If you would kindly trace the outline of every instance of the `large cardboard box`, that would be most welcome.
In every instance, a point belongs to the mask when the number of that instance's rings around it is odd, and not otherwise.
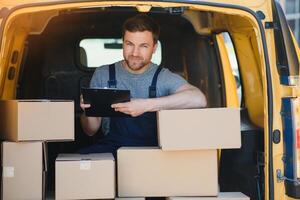
[[[163,150],[167,151],[170,150],[189,150],[212,149],[240,148],[241,144],[240,119],[240,110],[235,108],[206,108],[204,109],[195,109],[173,110],[163,110],[158,112],[158,138],[159,144]]]
[[[238,192],[220,192],[217,197],[168,197],[167,200],[250,200],[250,198],[242,193]]]
[[[74,140],[74,102],[72,101],[27,100],[1,100],[0,103],[0,138],[5,140],[14,141],[35,141],[45,140],[49,141],[56,140]]]
[[[35,200],[41,200],[43,193],[43,147],[41,142],[24,142],[20,143],[10,142],[4,142],[1,144],[2,164],[2,185],[1,190],[3,200],[13,199],[16,200],[26,199]]]
[[[61,154],[57,157],[55,165],[55,193],[56,199],[111,199],[115,198],[115,163],[113,155],[109,153],[101,154]]]
[[[118,197],[148,197],[183,196],[217,196],[218,192],[217,163],[217,150],[180,151],[163,151],[160,149],[153,147],[123,147],[118,150],[117,155],[118,163],[117,167],[118,181]]]

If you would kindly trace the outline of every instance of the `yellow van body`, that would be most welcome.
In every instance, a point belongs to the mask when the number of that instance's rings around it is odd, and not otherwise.
[[[276,26],[273,14],[274,2],[270,0],[255,0],[249,1],[239,0],[183,1],[174,0],[166,1],[114,1],[64,0],[1,0],[0,6],[0,99],[17,99],[17,90],[20,71],[22,63],[22,58],[25,53],[26,37],[30,34],[42,34],[50,20],[64,11],[68,11],[100,7],[120,7],[124,6],[136,8],[140,12],[148,12],[152,7],[163,8],[186,8],[185,16],[194,26],[197,33],[205,35],[214,35],[215,41],[218,46],[220,60],[224,76],[226,107],[241,107],[236,88],[235,77],[232,73],[229,53],[226,49],[226,44],[222,32],[228,32],[232,39],[237,57],[243,92],[244,105],[247,109],[250,120],[254,125],[263,129],[264,147],[263,162],[264,166],[264,200],[280,200],[297,199],[297,196],[287,194],[285,174],[284,159],[284,128],[282,114],[283,98],[292,98],[298,100],[300,93],[299,74],[290,76],[288,84],[282,84],[280,75],[277,68],[278,64],[276,50],[276,40],[274,33]],[[299,180],[300,153],[298,148],[296,152],[296,170],[298,170],[298,177],[291,181]],[[209,18],[208,23],[201,23],[196,11],[202,13]],[[299,120],[299,101],[296,101],[295,117]],[[299,61],[300,52],[294,38],[293,43],[297,53],[297,60]],[[281,139],[275,142],[270,136],[278,133]],[[300,126],[297,120],[295,126]]]

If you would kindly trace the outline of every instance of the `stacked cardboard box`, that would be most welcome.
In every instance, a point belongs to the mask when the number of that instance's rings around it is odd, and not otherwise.
[[[217,176],[217,150],[189,151],[179,151],[167,152],[157,148],[135,147],[123,147],[118,150],[118,195],[121,197],[143,197],[156,196],[160,197],[171,196],[216,196],[218,191]]]
[[[117,167],[118,173],[118,199],[130,199],[137,200],[152,196],[169,197],[170,200],[180,198],[195,200],[201,199],[236,200],[246,200],[247,198],[241,194],[218,192],[217,159],[217,149],[228,148],[239,148],[241,144],[239,109],[215,108],[213,109],[171,110],[158,112],[158,138],[160,148],[150,147],[126,147],[118,149],[118,163]],[[32,101],[10,100],[8,101],[0,101],[0,112],[2,113],[0,121],[0,138],[8,141],[2,143],[2,164],[3,168],[2,185],[2,199],[43,199],[44,174],[48,165],[44,164],[46,158],[44,141],[61,141],[74,140],[74,105],[72,101]],[[115,163],[112,154],[91,154],[87,155],[63,154],[56,159],[56,199],[111,199],[115,197]],[[18,192],[12,192],[17,188]],[[30,180],[30,184],[26,183]]]
[[[43,158],[42,142],[25,142],[21,143],[9,142],[3,142],[1,147],[2,157],[2,195],[2,199],[41,199],[43,191],[42,190],[43,165],[42,156]]]
[[[134,147],[120,148],[118,151],[118,193],[119,197],[147,197],[151,196],[162,197],[170,197],[183,196],[187,197],[196,196],[213,196],[216,198],[222,194],[218,192],[218,188],[217,149],[228,148],[240,148],[241,144],[240,121],[240,114],[239,109],[223,108],[211,108],[207,109],[173,110],[160,111],[157,113],[158,119],[158,138],[160,148]]]
[[[78,154],[60,154],[56,160],[55,166],[56,180],[56,184],[55,199],[113,199],[115,196],[115,164],[113,155],[109,153],[104,153],[102,154],[90,154],[86,155]]]
[[[231,108],[207,108],[205,109],[173,110],[167,110],[159,111],[157,116],[158,120],[158,139],[160,148],[165,151],[182,150],[192,150],[215,149],[226,149],[241,148],[240,115],[239,109]]]
[[[1,145],[2,167],[2,185],[1,189],[2,199],[44,199],[45,176],[47,169],[47,157],[45,141],[69,141],[74,140],[74,101],[28,100],[0,100],[0,139],[5,140]]]
[[[17,142],[24,141],[70,141],[74,140],[74,102],[70,101],[28,100],[0,100],[0,111],[1,115],[0,124],[0,139]]]

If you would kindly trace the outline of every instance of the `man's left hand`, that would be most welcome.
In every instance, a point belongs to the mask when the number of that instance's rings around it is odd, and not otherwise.
[[[114,108],[115,111],[121,112],[133,116],[131,117],[136,117],[143,114],[144,113],[148,111],[149,111],[148,106],[149,106],[148,99],[133,99],[129,102],[123,103],[112,104],[111,107]]]

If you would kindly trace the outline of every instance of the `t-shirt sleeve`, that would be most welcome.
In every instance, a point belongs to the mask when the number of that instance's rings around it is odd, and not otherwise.
[[[104,72],[103,68],[105,67],[100,67],[96,69],[91,79],[90,83],[90,87],[106,87],[103,84],[103,80]]]
[[[173,94],[182,86],[188,83],[184,78],[177,74],[173,73],[169,70],[167,69],[163,69],[163,71],[161,72],[159,80],[161,84],[163,89],[167,95],[169,95]]]

